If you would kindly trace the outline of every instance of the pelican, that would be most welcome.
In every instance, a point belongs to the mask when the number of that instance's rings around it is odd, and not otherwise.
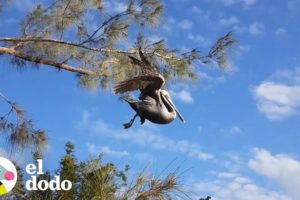
[[[115,94],[122,94],[131,91],[140,90],[139,100],[134,100],[136,99],[122,97],[122,99],[129,103],[129,104],[136,113],[132,119],[127,123],[123,124],[125,129],[130,128],[134,122],[137,116],[139,116],[142,124],[147,120],[153,123],[160,124],[167,124],[173,121],[176,118],[177,114],[179,118],[184,124],[185,120],[178,110],[171,99],[170,95],[167,91],[162,89],[165,83],[165,79],[159,72],[158,68],[150,63],[145,57],[139,48],[139,55],[141,60],[134,57],[130,56],[129,57],[132,63],[140,66],[143,73],[143,75],[135,77],[134,78],[117,83],[113,89]]]

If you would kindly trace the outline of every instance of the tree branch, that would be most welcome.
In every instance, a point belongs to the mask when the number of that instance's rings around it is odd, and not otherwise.
[[[12,106],[13,104],[9,99],[0,92],[0,98],[1,98],[6,102]]]
[[[129,55],[133,55],[137,53],[137,51],[128,51],[115,49],[99,48],[95,48],[86,46],[81,44],[82,43],[71,42],[60,40],[53,39],[33,38],[0,38],[0,41],[5,42],[45,42],[61,44],[66,45],[73,46],[89,50],[98,52],[117,53],[125,54]],[[175,57],[168,55],[162,55],[157,52],[142,52],[147,55],[152,54],[163,59],[176,59]]]
[[[42,58],[36,56],[30,55],[28,55],[22,52],[15,50],[14,48],[0,47],[0,54],[8,54],[22,59],[28,61],[33,62],[39,64],[43,64],[47,65],[60,69],[68,71],[73,72],[84,75],[89,75],[108,76],[104,74],[99,74],[94,71],[80,68],[78,68],[65,64]]]
[[[64,16],[72,0],[69,0],[64,10],[62,16],[61,25],[62,31],[61,29],[60,41],[62,39],[64,31]]]
[[[89,38],[82,42],[80,43],[83,44],[84,44],[90,41],[91,41],[92,38],[105,26],[109,24],[109,23],[117,18],[123,16],[121,15],[126,15],[126,11],[125,13],[121,13],[112,17],[111,17],[107,20],[103,22],[101,26],[99,26]]]

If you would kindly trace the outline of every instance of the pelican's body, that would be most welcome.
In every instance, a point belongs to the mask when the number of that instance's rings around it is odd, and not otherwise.
[[[180,120],[184,122],[184,119],[178,111],[171,99],[169,93],[165,90],[161,89],[165,82],[164,77],[159,73],[157,69],[150,64],[145,58],[140,49],[139,53],[142,61],[130,56],[133,63],[141,66],[145,70],[146,68],[148,74],[143,76],[139,76],[129,80],[123,81],[117,84],[114,88],[114,93],[122,93],[130,91],[138,90],[142,91],[140,95],[139,100],[136,100],[122,97],[126,101],[127,101],[136,113],[129,123],[124,124],[124,128],[130,128],[137,116],[141,117],[141,124],[143,124],[146,119],[154,123],[161,124],[167,124],[171,122],[175,119],[178,114]]]
[[[146,119],[154,123],[161,124],[167,124],[171,122],[175,119],[177,115],[175,109],[171,106],[169,104],[167,100],[161,95],[168,95],[167,91],[163,90],[157,90],[159,91],[155,91],[154,97],[148,96],[146,96],[142,99],[138,101],[132,100],[126,100],[130,105],[137,113],[140,116],[141,120]]]

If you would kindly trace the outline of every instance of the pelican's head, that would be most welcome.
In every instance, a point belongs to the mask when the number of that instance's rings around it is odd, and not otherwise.
[[[165,90],[161,90],[161,97],[164,98],[164,99],[173,110],[174,108],[174,110],[178,116],[180,120],[184,123],[185,123],[185,121],[183,117],[178,110],[172,101],[169,93]]]

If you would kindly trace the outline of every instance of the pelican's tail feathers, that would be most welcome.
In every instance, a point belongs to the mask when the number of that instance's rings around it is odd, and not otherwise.
[[[128,103],[136,101],[137,100],[134,100],[133,96],[130,94],[124,94],[120,96],[120,100],[128,102]]]

